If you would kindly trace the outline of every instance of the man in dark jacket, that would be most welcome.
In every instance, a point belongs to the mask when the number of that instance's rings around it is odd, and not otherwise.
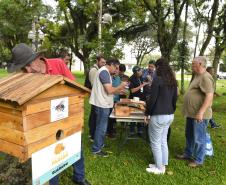
[[[142,69],[138,66],[134,66],[132,70],[133,71],[133,75],[130,77],[129,81],[129,85],[130,93],[129,98],[132,99],[135,97],[139,98],[139,100],[145,101],[146,97],[145,98],[144,87],[149,83],[147,82],[143,82],[142,75]],[[130,126],[130,136],[134,136],[135,134],[135,125],[137,125],[137,132],[138,136],[141,136],[143,132],[142,124],[140,123],[131,123]]]

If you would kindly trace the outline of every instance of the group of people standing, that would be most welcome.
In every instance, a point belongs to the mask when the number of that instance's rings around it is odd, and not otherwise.
[[[130,78],[124,74],[125,70],[126,70],[124,65],[119,63],[118,59],[110,59],[106,61],[106,65],[104,65],[104,57],[99,56],[96,63],[89,73],[88,78],[92,86],[92,91],[90,99],[91,111],[89,120],[90,132],[90,137],[93,141],[92,150],[93,154],[103,157],[107,157],[108,155],[103,149],[105,136],[107,131],[107,127],[112,127],[112,121],[109,116],[115,102],[119,101],[120,96],[126,96],[124,95],[127,85],[129,89],[129,98],[133,98],[136,97],[147,103],[145,115],[146,115],[144,122],[149,123],[149,129],[148,129],[151,146],[155,161],[155,165],[149,165],[148,172],[159,173],[165,172],[165,167],[168,163],[168,155],[167,136],[169,127],[173,120],[176,107],[177,93],[177,83],[174,74],[167,61],[163,57],[156,61],[150,61],[147,69],[143,70],[138,66],[134,66],[132,70],[133,74]],[[137,125],[137,134],[140,135],[143,133],[143,125],[138,123],[134,124],[130,124],[130,136],[135,135],[135,128]],[[96,73],[95,77],[92,76],[94,69]],[[107,133],[113,135],[113,132]]]
[[[156,61],[150,61],[147,69],[143,70],[138,66],[132,67],[133,75],[125,80],[122,79],[123,75],[125,78],[125,66],[116,59],[108,59],[105,66],[103,61],[99,66],[100,59],[98,57],[95,65],[96,75],[90,78],[92,93],[89,101],[92,107],[89,121],[90,131],[90,136],[93,141],[92,150],[93,154],[103,157],[108,157],[107,153],[103,151],[104,143],[108,125],[111,125],[111,121],[109,121],[109,116],[115,102],[119,101],[120,96],[125,93],[126,87],[129,86],[129,98],[137,97],[141,100],[146,101],[146,107],[144,123],[148,124],[148,131],[150,144],[154,159],[154,164],[149,164],[145,171],[156,174],[164,174],[168,163],[168,149],[167,136],[169,133],[169,129],[174,119],[174,113],[176,109],[176,105],[178,94],[178,89],[175,75],[166,59],[161,58]],[[200,56],[193,59],[192,66],[193,77],[191,81],[188,89],[184,97],[183,113],[186,118],[186,127],[185,131],[186,143],[185,152],[181,155],[177,155],[178,159],[189,160],[189,167],[196,167],[202,165],[205,157],[206,137],[207,124],[212,117],[211,104],[212,104],[214,89],[214,81],[212,77],[206,70],[206,59]],[[136,125],[138,135],[142,134],[142,125],[138,124],[130,124],[130,136],[134,135]],[[92,67],[90,73],[95,69]],[[103,56],[101,60],[105,60]],[[123,71],[119,70],[123,67]]]

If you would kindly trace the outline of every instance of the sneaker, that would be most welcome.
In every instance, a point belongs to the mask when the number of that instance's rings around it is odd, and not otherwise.
[[[85,179],[83,181],[79,181],[73,180],[74,183],[78,185],[91,185],[89,181]]]
[[[185,154],[180,154],[176,155],[176,158],[180,160],[189,160],[187,161],[191,160],[191,158],[186,156]]]
[[[90,142],[92,142],[93,144],[94,140],[95,139],[90,138],[90,140],[89,138]]]
[[[135,133],[129,133],[128,138],[136,138],[136,137]]]
[[[190,162],[188,165],[189,167],[196,168],[202,166],[202,164],[199,164],[193,161],[194,162]]]
[[[149,168],[153,168],[157,166],[154,164],[149,164],[149,166],[148,164]]]
[[[108,154],[105,152],[101,150],[102,151],[100,151],[96,153],[93,154],[101,157],[108,157]]]
[[[104,144],[100,147],[103,148],[109,148],[109,145],[105,144]]]
[[[220,128],[221,126],[216,124],[210,127],[213,129]]]
[[[160,169],[156,167],[152,167],[154,168],[146,168],[146,170],[148,173],[152,173],[157,175],[161,174],[165,174],[165,168]]]

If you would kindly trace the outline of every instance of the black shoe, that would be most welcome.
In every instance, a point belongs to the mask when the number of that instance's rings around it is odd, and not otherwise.
[[[222,127],[219,125],[214,124],[216,125],[212,125],[211,128],[213,129]]]
[[[116,138],[115,134],[112,133],[107,135],[108,138],[113,140],[116,139]]]
[[[129,132],[128,138],[135,138],[136,136],[137,135],[133,132],[131,132],[130,134]]]
[[[78,185],[92,185],[87,181],[89,180],[84,179],[83,181],[79,181],[79,182],[75,180],[73,180],[74,183]]]
[[[100,147],[103,148],[109,148],[109,145],[105,144],[104,144]]]
[[[193,160],[189,157],[188,157],[184,154],[178,154],[177,153],[176,158],[180,160],[192,161]]]
[[[101,150],[100,152],[95,153],[93,154],[101,157],[108,157],[108,154],[105,152]]]
[[[137,133],[138,137],[142,137],[143,133],[141,132],[139,132]]]

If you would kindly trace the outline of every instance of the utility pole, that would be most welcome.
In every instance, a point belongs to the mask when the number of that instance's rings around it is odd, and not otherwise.
[[[32,21],[32,34],[33,34],[31,38],[32,42],[32,50],[35,51],[36,51],[36,21],[34,21],[36,20]]]
[[[186,63],[185,59],[185,57],[184,53],[185,55],[186,44],[185,46],[186,42],[186,37],[187,25],[188,9],[188,2],[186,2],[185,17],[185,23],[184,21],[183,35],[182,47],[181,56],[181,92],[183,95],[185,91],[184,82],[184,75],[185,61]]]
[[[103,4],[102,6],[102,0],[100,0],[99,3],[99,14],[98,29],[98,50],[100,54],[102,50],[101,46],[102,48],[102,43],[101,45],[102,41],[101,42],[102,38],[102,8]]]

